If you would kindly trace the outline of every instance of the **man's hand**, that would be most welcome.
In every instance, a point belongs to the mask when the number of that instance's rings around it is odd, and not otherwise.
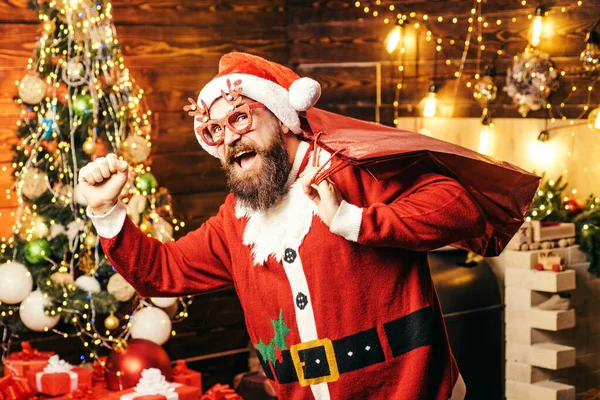
[[[86,199],[93,214],[101,215],[109,211],[117,203],[119,195],[127,181],[128,175],[128,165],[126,161],[118,159],[116,155],[111,153],[104,157],[100,157],[88,164],[80,170],[78,179],[81,188],[81,192]]]
[[[314,176],[318,170],[318,167],[308,166],[300,175],[300,180],[304,192],[318,207],[318,213],[323,222],[328,226],[330,226],[333,219],[339,208],[342,198],[340,192],[331,181],[327,179],[322,182],[317,186],[312,184]]]

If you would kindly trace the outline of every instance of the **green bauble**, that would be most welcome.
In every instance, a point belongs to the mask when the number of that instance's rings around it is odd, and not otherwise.
[[[93,108],[93,102],[91,96],[82,94],[78,94],[74,99],[72,103],[72,107],[74,112],[78,115],[83,115],[90,112]]]
[[[46,260],[46,258],[49,258],[51,254],[51,249],[50,244],[47,239],[41,238],[37,238],[29,241],[24,249],[24,255],[27,261],[32,264],[38,264]]]
[[[158,183],[155,177],[150,173],[145,173],[136,177],[136,187],[142,192],[151,193],[152,189],[156,189],[158,187]]]

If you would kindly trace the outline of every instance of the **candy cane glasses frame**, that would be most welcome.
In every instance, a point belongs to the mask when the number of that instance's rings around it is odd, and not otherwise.
[[[212,120],[205,114],[197,117],[199,124],[196,129],[196,133],[200,136],[205,143],[210,146],[218,146],[224,142],[224,133],[225,127],[229,128],[233,133],[240,135],[247,133],[251,130],[253,121],[251,109],[266,108],[265,104],[257,102],[242,104],[236,107],[220,119]]]

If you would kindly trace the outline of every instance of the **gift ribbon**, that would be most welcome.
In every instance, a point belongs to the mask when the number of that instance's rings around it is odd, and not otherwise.
[[[215,400],[218,398],[224,398],[228,400],[242,400],[242,397],[237,394],[229,385],[217,384],[211,388],[203,395],[201,396],[200,400]]]
[[[22,350],[19,352],[13,353],[8,356],[7,360],[32,360],[37,359],[41,360],[49,358],[52,352],[41,352],[34,348],[32,348],[29,342],[21,342]]]
[[[72,371],[54,372],[45,372],[44,371],[36,373],[36,387],[38,391],[43,393],[42,386],[42,377],[46,374],[54,374],[65,373],[69,375],[70,379],[70,392],[75,391],[78,387],[78,375],[77,373]]]

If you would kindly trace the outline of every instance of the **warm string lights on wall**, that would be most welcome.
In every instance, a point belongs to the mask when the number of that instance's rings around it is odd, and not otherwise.
[[[579,8],[583,5],[583,1],[578,1],[571,5],[547,8],[540,7],[532,8],[531,2],[521,1],[522,9],[507,10],[501,13],[494,12],[484,16],[481,9],[482,5],[482,0],[474,0],[473,6],[468,14],[456,15],[452,17],[437,16],[424,13],[404,11],[407,7],[400,4],[384,4],[381,0],[375,1],[357,1],[353,4],[366,14],[378,19],[382,19],[384,24],[392,24],[396,25],[387,37],[393,37],[396,43],[402,41],[399,21],[405,26],[410,26],[417,31],[426,31],[426,41],[434,43],[436,52],[444,53],[444,46],[454,46],[458,44],[455,37],[443,37],[433,33],[436,24],[458,24],[466,20],[469,24],[465,37],[472,33],[476,38],[477,56],[476,60],[477,64],[475,73],[471,75],[464,74],[464,60],[456,60],[446,59],[444,63],[448,66],[454,65],[457,69],[452,76],[459,81],[463,80],[466,87],[470,88],[474,86],[473,78],[476,82],[481,78],[480,63],[486,47],[483,41],[483,31],[493,25],[514,24],[525,18],[531,22],[529,36],[530,44],[533,48],[539,44],[544,27],[543,19],[547,17],[550,11],[565,13]],[[406,87],[406,77],[404,73],[404,61],[399,61],[400,77],[396,91]],[[394,114],[397,121],[400,94],[396,93],[394,100]],[[511,57],[504,49],[498,49],[491,58],[504,57]],[[591,38],[590,48],[597,49],[599,41],[595,35]],[[464,41],[467,51],[471,49],[475,43],[469,38]],[[441,81],[453,78],[441,76],[437,79]],[[559,71],[562,77],[568,76],[565,71]],[[590,105],[584,106],[583,115],[587,110]],[[591,58],[597,62],[599,57]],[[400,54],[405,57],[405,51]]]

